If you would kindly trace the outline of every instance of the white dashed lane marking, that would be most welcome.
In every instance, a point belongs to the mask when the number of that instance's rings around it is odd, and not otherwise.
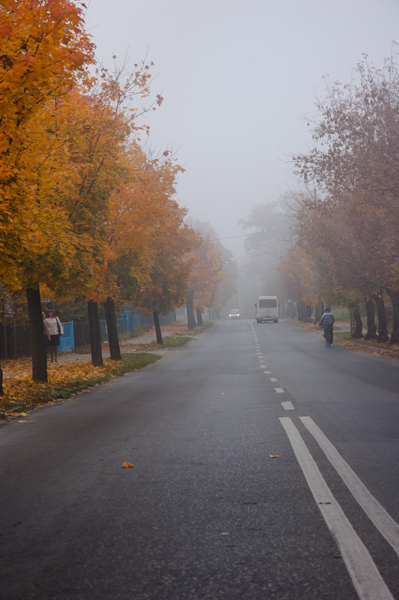
[[[278,393],[284,393],[284,389],[282,388],[274,388],[277,394]]]
[[[281,403],[282,407],[286,410],[295,410],[294,406],[293,405],[290,401],[286,401]]]

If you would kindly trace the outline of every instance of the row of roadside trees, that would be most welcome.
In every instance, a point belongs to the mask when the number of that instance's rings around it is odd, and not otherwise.
[[[182,169],[168,150],[158,157],[142,149],[142,138],[150,132],[139,118],[143,111],[155,110],[162,102],[162,97],[150,100],[151,63],[136,64],[131,74],[124,66],[110,71],[96,64],[92,40],[85,30],[83,4],[69,0],[1,0],[0,5],[2,55],[0,59],[0,253],[0,281],[11,295],[26,292],[30,326],[34,381],[47,381],[47,361],[43,338],[41,295],[61,301],[74,297],[87,300],[93,365],[102,365],[98,312],[98,302],[105,306],[111,356],[115,361],[121,358],[116,327],[115,302],[133,301],[146,313],[153,313],[156,326],[158,313],[165,314],[183,302],[188,289],[198,293],[210,287],[209,303],[216,293],[214,273],[218,272],[218,283],[224,276],[219,253],[191,227],[183,222],[187,212],[174,201],[176,178]],[[202,284],[196,289],[189,277],[194,278],[196,257],[206,253],[209,259],[207,269],[202,266]]]
[[[399,77],[396,56],[392,56],[379,71],[365,57],[358,63],[351,82],[347,86],[337,82],[329,87],[325,98],[317,102],[318,115],[314,132],[314,146],[309,153],[295,156],[294,161],[304,184],[301,192],[296,194],[292,204],[297,240],[280,261],[279,269],[285,283],[288,295],[293,300],[317,305],[322,298],[326,303],[343,304],[352,307],[356,321],[356,336],[362,336],[362,325],[359,309],[365,307],[367,314],[367,337],[387,341],[388,335],[384,302],[389,298],[393,308],[393,328],[390,343],[399,343]],[[378,316],[378,328],[375,322],[375,310]]]

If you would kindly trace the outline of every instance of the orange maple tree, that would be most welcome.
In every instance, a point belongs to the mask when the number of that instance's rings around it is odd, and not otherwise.
[[[225,274],[220,252],[216,250],[209,235],[202,238],[202,243],[188,254],[187,259],[190,263],[190,274],[186,294],[186,303],[188,323],[188,328],[192,329],[196,327],[196,322],[193,309],[197,309],[197,317],[201,323],[201,315],[206,306],[211,306],[214,300],[218,285],[225,277]]]
[[[137,144],[132,144],[129,152],[130,162],[130,176],[125,185],[119,188],[112,198],[112,205],[108,228],[110,245],[113,255],[110,273],[112,279],[108,297],[104,304],[106,308],[117,299],[132,300],[147,314],[153,313],[158,339],[162,339],[159,325],[158,314],[168,312],[180,304],[187,280],[188,266],[182,257],[198,242],[194,232],[182,223],[187,210],[179,207],[174,198],[176,176],[183,170],[167,152],[160,158],[153,158],[146,156]]]
[[[61,97],[73,86],[77,78],[88,79],[87,68],[93,61],[93,46],[84,29],[83,7],[66,0],[3,0],[0,4],[0,34],[2,53],[0,64],[1,89],[0,94],[0,188],[2,199],[0,210],[0,250],[2,254],[0,276],[4,282],[15,287],[20,285],[18,270],[19,260],[27,255],[33,262],[35,250],[42,244],[42,225],[46,225],[43,213],[47,207],[38,205],[37,197],[40,180],[32,166],[32,159],[43,153],[43,141],[46,137],[45,118],[47,104],[51,98]],[[37,280],[26,282],[31,329],[33,364],[33,379],[43,381],[47,380],[47,367],[44,345],[35,346],[35,340],[43,340],[39,287]],[[56,214],[54,229],[48,237],[64,233]],[[34,138],[28,138],[34,121],[38,128]],[[47,215],[47,231],[52,228]]]

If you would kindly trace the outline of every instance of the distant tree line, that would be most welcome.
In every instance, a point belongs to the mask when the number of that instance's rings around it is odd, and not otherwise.
[[[367,337],[397,344],[399,340],[399,77],[396,55],[386,60],[382,69],[377,69],[364,58],[357,64],[354,79],[348,84],[335,83],[328,88],[325,98],[317,101],[318,114],[314,130],[314,147],[306,154],[293,156],[295,166],[303,183],[301,192],[295,194],[293,217],[297,242],[280,260],[279,270],[284,280],[287,294],[292,300],[318,306],[321,300],[329,304],[342,304],[352,307],[356,320],[356,336],[362,336],[362,323],[359,310],[363,306],[367,314]],[[385,313],[385,303],[389,299],[393,309],[393,330],[389,337]]]

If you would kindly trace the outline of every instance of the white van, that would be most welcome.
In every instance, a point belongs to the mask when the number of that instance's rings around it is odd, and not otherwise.
[[[259,296],[257,305],[254,306],[258,309],[257,310],[256,318],[258,323],[271,322],[278,323],[279,308],[278,307],[278,298],[275,296]]]

